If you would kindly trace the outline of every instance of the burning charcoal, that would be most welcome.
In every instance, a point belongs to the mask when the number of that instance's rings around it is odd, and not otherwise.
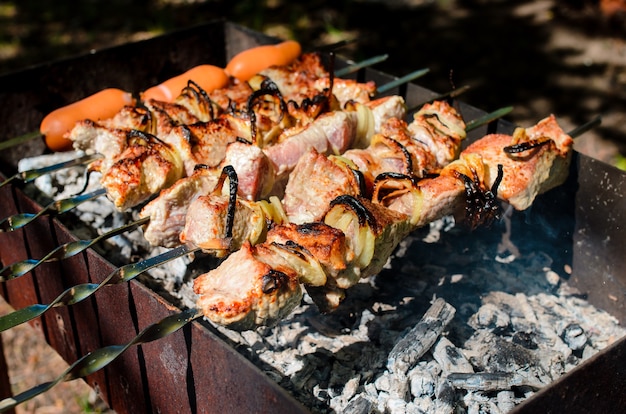
[[[375,382],[376,388],[380,391],[388,393],[391,397],[395,397],[405,399],[408,395],[408,383],[403,375],[396,376],[386,372],[378,378]]]
[[[515,395],[513,391],[506,390],[498,392],[497,397],[497,406],[500,411],[504,413],[511,411],[515,407],[516,403]]]
[[[509,315],[493,303],[488,303],[480,307],[478,311],[470,320],[470,325],[476,329],[481,328],[497,328],[502,329],[510,325],[510,319]]]
[[[572,350],[577,351],[582,349],[586,344],[588,339],[586,334],[583,328],[579,324],[573,323],[567,326],[564,330],[562,334],[562,338],[564,341]]]
[[[393,397],[387,400],[386,408],[385,412],[387,412],[390,414],[406,414],[406,407],[407,403],[404,399]]]
[[[474,371],[472,366],[460,350],[445,337],[441,337],[433,349],[433,357],[441,366],[444,373],[445,374],[452,372],[463,372],[470,373]]]
[[[369,414],[373,412],[373,405],[371,401],[360,395],[355,398],[351,400],[349,404],[343,409],[343,413],[348,414]]]
[[[437,298],[419,322],[403,337],[399,340],[389,354],[387,366],[390,371],[399,374],[406,374],[417,362],[432,346],[448,324],[452,319],[455,313],[455,308],[450,305],[440,298]]]
[[[455,389],[446,381],[442,381],[439,385],[437,392],[435,404],[435,412],[439,414],[451,414],[455,412],[455,409],[457,397]]]
[[[420,363],[408,373],[411,394],[415,397],[432,397],[435,395],[435,391],[437,384],[437,379],[441,373],[441,368],[434,360],[426,364]]]
[[[420,398],[416,398],[407,405],[406,413],[429,413],[434,412],[435,404],[431,398],[425,397]]]
[[[512,342],[519,345],[523,346],[525,348],[533,350],[538,348],[538,347],[533,338],[532,333],[524,332],[515,332],[512,337]]]
[[[505,372],[478,372],[476,373],[452,373],[447,376],[447,381],[455,388],[476,391],[488,391],[509,390],[515,386],[527,386],[536,388],[540,388],[541,384],[529,380],[523,376],[515,373]]]

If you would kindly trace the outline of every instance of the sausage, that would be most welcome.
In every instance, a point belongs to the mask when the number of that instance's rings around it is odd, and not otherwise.
[[[215,66],[206,64],[197,66],[178,76],[172,78],[158,85],[151,87],[141,94],[142,100],[153,99],[162,101],[171,102],[175,99],[188,84],[188,80],[192,80],[203,89],[208,92],[225,87],[228,83],[229,77],[222,68]]]
[[[150,88],[141,94],[142,100],[151,99],[172,102],[187,85],[190,78],[206,91],[210,91],[225,87],[228,83],[230,76],[246,81],[259,72],[271,66],[289,64],[301,54],[301,46],[297,41],[288,40],[274,45],[264,45],[243,51],[233,57],[225,69],[210,65],[199,65],[182,74]],[[91,119],[96,120],[109,118],[113,116],[126,105],[134,105],[135,101],[130,93],[114,88],[109,88],[76,102],[51,112],[45,117],[40,126],[40,132],[45,138],[46,145],[53,151],[64,151],[72,149],[72,142],[63,136],[73,128],[74,124],[83,119]]]
[[[273,66],[280,65],[280,66],[289,64],[299,56],[301,52],[301,47],[299,43],[293,40],[289,40],[273,45],[264,45],[243,51],[233,57],[225,68],[226,73],[243,81],[246,81],[264,69]]]
[[[96,120],[110,118],[120,111],[126,105],[134,105],[135,103],[131,93],[115,88],[108,88],[66,106],[57,109],[49,113],[42,121],[40,125],[40,132],[44,136],[47,147],[54,151],[66,151],[72,149],[72,141],[63,136],[72,129],[78,120],[85,119],[92,119]]]

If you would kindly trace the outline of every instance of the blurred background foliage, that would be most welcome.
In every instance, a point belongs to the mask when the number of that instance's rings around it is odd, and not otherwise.
[[[578,150],[618,166],[626,151],[626,89],[625,0],[539,0],[529,1],[477,0],[351,0],[294,2],[285,0],[241,1],[211,0],[101,0],[67,1],[14,0],[0,2],[0,74],[43,62],[150,37],[221,18],[279,38],[294,38],[308,48],[345,39],[356,39],[354,43],[341,51],[345,56],[357,60],[388,52],[389,58],[375,68],[399,76],[425,66],[432,70],[419,83],[440,93],[466,84],[472,87],[461,99],[485,110],[511,105],[515,108],[509,119],[520,125],[532,124],[552,112],[562,119],[566,129],[580,124],[599,114],[603,115],[603,125],[576,142]]]

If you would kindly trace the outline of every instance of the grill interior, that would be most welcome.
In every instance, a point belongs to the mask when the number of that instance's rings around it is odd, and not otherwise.
[[[308,412],[306,408],[217,335],[213,328],[201,322],[194,322],[179,332],[164,339],[128,351],[107,368],[86,378],[116,412],[200,412],[220,410],[266,412]],[[37,129],[41,118],[52,109],[111,85],[136,92],[204,62],[222,66],[238,51],[273,40],[247,29],[224,21],[218,21],[151,39],[36,67],[0,78],[0,116],[3,140]],[[621,247],[625,238],[621,225],[625,220],[626,202],[620,190],[626,187],[626,175],[613,167],[575,153],[570,175],[566,184],[540,197],[528,213],[518,216],[519,223],[555,239],[573,269],[568,281],[592,304],[607,311],[622,321],[626,316],[626,264]],[[137,281],[103,290],[87,301],[70,307],[55,309],[33,323],[66,361],[73,362],[91,350],[112,344],[124,343],[145,327],[179,310],[159,294]],[[610,411],[625,404],[626,369],[623,365],[626,341],[622,339],[517,407],[516,412],[557,411]],[[117,267],[92,250],[59,263],[46,264],[27,276],[0,285],[0,292],[14,308],[20,308],[36,303],[48,303],[67,287],[82,283],[99,283]],[[0,234],[0,256],[3,266],[28,257],[41,257],[58,245],[76,239],[58,219],[43,218],[16,232]],[[0,188],[0,203],[3,217],[18,213],[39,211],[42,207],[25,194],[20,183]],[[0,153],[2,178],[13,175],[21,158],[39,155],[46,152],[42,142],[36,140]],[[433,91],[411,84],[388,92],[402,94],[410,107],[435,95]],[[488,132],[511,132],[514,125],[500,121],[473,131],[468,137],[468,143]],[[371,69],[363,69],[355,76],[381,84],[393,78]],[[461,103],[462,114],[470,118],[480,115],[483,111]],[[559,224],[555,236],[547,231],[556,220]],[[425,257],[442,253],[433,250],[419,253]]]

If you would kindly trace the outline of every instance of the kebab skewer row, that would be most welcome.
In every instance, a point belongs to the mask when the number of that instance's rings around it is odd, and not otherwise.
[[[164,84],[169,88],[168,94],[172,95],[176,89],[177,93],[182,91],[176,100],[168,99],[156,99],[161,96],[156,93],[147,93],[143,94],[145,100],[152,102],[155,107],[162,111],[176,107],[180,112],[181,106],[190,111],[201,119],[212,116],[214,104],[232,102],[232,96],[236,97],[237,91],[219,98],[220,92],[234,87],[239,89],[240,99],[245,99],[252,90],[243,88],[247,83],[233,77],[224,82],[214,82],[210,84],[206,81],[197,83],[192,79],[198,79],[193,76],[188,80],[192,74],[186,73],[155,88],[162,91]],[[54,130],[59,129],[68,132],[63,132],[65,142],[69,139],[68,135],[73,128],[84,119],[91,119],[109,126],[119,124],[120,127],[134,127],[138,129],[146,128],[146,113],[134,105],[135,101],[130,106],[125,100],[106,116],[99,112],[97,116],[88,111],[98,111],[102,109],[97,105],[93,105],[92,99],[98,101],[105,99],[95,96],[83,102],[75,103],[82,110],[76,111],[72,108],[59,108],[60,115],[49,114],[47,124],[55,125]],[[42,169],[19,173],[0,183],[0,187],[11,181],[21,179],[31,180],[50,171],[66,168],[70,166],[61,164],[49,170]],[[203,98],[215,99],[215,103],[205,102]],[[420,76],[428,70],[421,74],[417,72],[411,75],[416,77]],[[256,53],[253,49],[241,54]],[[355,66],[362,67],[364,62],[359,62]],[[197,90],[190,87],[191,84],[195,85]],[[83,162],[92,161],[84,158]],[[320,70],[312,72],[319,74]],[[349,65],[346,69],[353,69]],[[39,136],[39,133],[31,135]],[[208,65],[203,65],[200,69]],[[261,82],[257,78],[257,83]],[[77,161],[75,165],[81,163]]]
[[[105,174],[103,178],[104,187],[87,195],[82,195],[52,203],[37,214],[19,214],[0,220],[0,231],[13,231],[24,226],[41,215],[51,213],[60,214],[88,200],[106,194],[112,199],[119,210],[126,210],[143,202],[163,189],[169,187],[183,175],[182,168],[170,146],[150,135],[132,129],[128,134],[130,137],[129,144],[123,155]],[[347,115],[341,112],[335,112],[332,118],[324,118],[310,124],[310,131],[306,129],[298,136],[294,136],[286,149],[282,144],[283,151],[278,157],[288,154],[287,160],[293,163],[302,148],[298,148],[298,143],[323,145],[329,145],[328,139],[338,138],[339,152],[353,140],[352,132],[356,133],[356,125],[350,125],[359,121],[358,115]],[[274,167],[266,155],[257,146],[238,143],[234,141],[224,149],[225,162],[234,161],[245,167],[246,161],[245,153],[262,163],[267,173],[267,178],[273,178]],[[267,194],[272,188],[273,181],[263,181],[261,176],[242,187],[244,197],[258,198]],[[336,126],[343,127],[343,132],[347,130],[350,135],[343,136],[329,135],[327,131]],[[386,116],[383,102],[380,116]],[[291,167],[283,167],[283,176],[287,170]],[[62,211],[58,208],[61,204],[65,207]],[[316,139],[310,132],[318,135]],[[313,128],[319,123],[321,127]],[[375,106],[374,112],[378,112]],[[237,152],[242,149],[242,153]]]
[[[144,236],[151,244],[172,247],[180,244],[180,236],[184,228],[189,205],[200,195],[210,193],[216,195],[211,208],[219,214],[210,216],[214,220],[207,220],[206,213],[202,219],[203,226],[194,225],[194,234],[187,230],[187,236],[197,244],[205,247],[224,234],[220,213],[228,207],[228,200],[219,194],[221,185],[217,185],[218,177],[213,170],[199,168],[191,177],[179,180],[176,185],[165,191],[142,210],[141,219],[124,227],[131,229],[136,223],[143,224],[152,220],[144,229]],[[254,202],[237,200],[239,211],[238,217],[256,214],[257,220],[237,220],[246,224],[236,226],[245,233],[248,240],[259,241],[265,234],[266,221],[281,223],[289,221],[277,197],[272,197],[267,201]],[[39,260],[27,259],[7,266],[0,271],[0,279],[9,280],[25,274],[46,261],[60,260],[75,254],[78,242],[81,247],[120,233],[115,229],[105,235],[99,236],[90,243],[86,241],[71,242],[59,247]],[[466,125],[457,117],[444,116],[446,112],[453,111],[449,105],[436,100],[423,106],[423,110],[414,115],[416,120],[427,121],[434,113],[441,112],[441,118],[448,118],[448,122],[457,122],[460,128]],[[300,197],[303,210],[310,211],[315,209],[305,204],[314,202],[320,212],[320,203],[328,203],[334,196],[328,183],[322,183],[315,178],[307,187],[324,186],[317,193],[324,193],[324,198]],[[338,168],[347,175],[347,182],[354,181],[354,165],[346,171],[346,164],[343,160],[337,163],[320,156],[311,158],[323,160],[323,164],[311,164],[312,169],[327,169],[333,171]],[[512,108],[508,107],[491,113],[469,122],[465,128],[467,132],[478,126],[486,124],[505,115]],[[238,173],[238,187],[244,181],[250,179],[249,174],[256,176],[258,168],[245,169],[254,163],[231,164]],[[440,117],[434,117],[438,131],[430,130],[433,135],[442,133],[447,128],[437,122]],[[308,177],[306,167],[293,171],[292,176],[303,174]],[[446,140],[431,137],[430,141],[441,141],[439,146],[447,146]],[[203,233],[201,242],[197,237],[200,228],[207,229]],[[460,139],[451,136],[451,142],[460,143]],[[298,165],[310,164],[305,157]],[[450,155],[455,157],[458,150],[457,146]],[[333,182],[337,194],[341,192]],[[244,145],[242,149],[254,148]],[[421,147],[417,150],[424,151],[426,147]],[[243,240],[240,235],[234,240]],[[203,211],[205,205],[196,210]],[[291,195],[293,191],[289,190],[286,195]],[[353,188],[359,189],[358,182]],[[293,182],[298,182],[299,178],[294,178]],[[228,248],[238,248],[239,244]],[[294,205],[293,201],[289,201],[289,205]],[[247,214],[241,214],[244,209]]]
[[[265,242],[255,245],[245,241],[240,249],[229,256],[217,268],[194,279],[194,290],[199,296],[197,305],[209,320],[232,329],[245,330],[261,325],[272,325],[289,313],[299,304],[303,294],[302,284],[322,312],[329,312],[338,307],[347,290],[362,278],[377,274],[399,242],[411,232],[429,222],[465,209],[469,226],[487,225],[499,217],[498,200],[510,203],[517,209],[526,209],[537,195],[561,184],[567,175],[572,149],[572,138],[559,127],[552,115],[531,128],[516,130],[513,137],[501,134],[487,135],[463,151],[459,159],[444,167],[438,176],[417,181],[408,176],[401,177],[400,183],[382,176],[373,200],[347,195],[336,197],[321,222],[275,226],[269,230]],[[518,150],[520,154],[511,156],[510,152]]]
[[[175,153],[170,147],[151,135],[131,129],[128,133],[124,132],[124,140],[130,135],[130,144],[114,166],[109,168],[103,179],[107,195],[114,200],[118,209],[125,210],[140,203],[173,183],[182,173]],[[401,98],[394,96],[372,101],[372,109],[370,115],[374,120],[374,124],[379,123],[378,118],[398,115],[404,108]],[[286,152],[288,161],[293,162],[295,154],[303,150],[297,146],[311,140],[311,134],[305,129],[291,138],[291,142],[284,148],[284,144],[277,144],[283,149],[276,152],[279,162]],[[336,126],[346,128],[352,123],[360,121],[358,116],[345,117],[345,113],[334,111],[329,125],[324,119],[317,122],[322,124],[320,133]],[[3,231],[12,231],[25,225],[39,215],[19,214],[14,217],[10,217],[0,222]],[[255,198],[262,196],[261,191],[268,192],[270,187],[266,186],[262,188],[257,185],[253,188],[245,187],[244,196]],[[334,135],[325,135],[317,138],[311,145],[324,146],[327,139],[333,139]],[[341,146],[337,150],[342,151],[353,141],[346,136],[346,141],[332,142]],[[235,158],[240,159],[239,155],[229,150],[230,145],[223,149],[227,158],[229,153]],[[153,166],[158,171],[151,171],[142,167],[147,156],[147,166]],[[104,191],[97,191],[91,194],[94,197],[102,195]],[[372,134],[366,129],[361,128],[360,134]],[[285,167],[282,172],[288,171],[289,167]],[[314,120],[311,125],[317,125]],[[136,186],[130,186],[134,181]],[[351,128],[358,128],[355,124]],[[392,82],[397,85],[397,80]]]
[[[72,305],[87,298],[105,286],[132,280],[141,273],[153,267],[179,257],[203,250],[209,250],[215,257],[228,253],[236,243],[240,243],[244,248],[251,248],[249,241],[243,241],[243,238],[250,238],[250,234],[245,229],[244,233],[234,229],[247,228],[244,222],[251,217],[241,214],[241,210],[237,211],[237,206],[241,206],[242,200],[238,200],[237,193],[238,180],[236,172],[232,166],[225,166],[214,191],[220,191],[224,186],[228,177],[229,196],[227,201],[222,203],[217,209],[220,214],[225,207],[226,213],[221,216],[226,218],[223,227],[215,226],[211,231],[217,236],[213,238],[214,244],[199,246],[188,243],[162,254],[140,262],[122,267],[113,272],[99,284],[88,283],[71,287],[62,293],[53,301],[47,305],[41,304],[30,305],[0,318],[0,331],[6,330],[40,316],[53,307]],[[257,232],[256,238],[260,240],[260,236],[265,234],[267,228],[266,217],[278,223],[280,207],[273,206],[271,202],[262,201],[255,204],[256,218],[254,227]],[[337,240],[342,240],[341,231],[334,229]],[[279,308],[289,310],[294,308],[286,305]],[[484,120],[493,120],[493,115],[489,114]],[[324,271],[318,266],[318,275],[323,275]],[[337,259],[330,258],[328,263],[333,263]],[[315,242],[322,240],[315,237],[311,240]],[[214,223],[221,223],[221,219]],[[275,228],[283,228],[282,225]],[[322,246],[321,251],[326,249]]]
[[[78,360],[53,381],[27,390],[17,396],[0,401],[0,411],[8,410],[48,390],[59,382],[83,377],[94,373],[114,360],[125,350],[133,345],[160,339],[176,331],[195,319],[206,315],[206,309],[189,309],[167,317],[149,326],[142,331],[126,345],[120,345],[104,347],[91,352]],[[342,205],[355,213],[358,228],[362,228],[362,223],[367,223],[379,229],[386,226],[389,221],[380,223],[374,220],[378,217],[368,215],[376,210],[373,203],[367,207],[355,199],[340,199],[334,203],[326,216],[332,216],[334,208]],[[340,268],[344,254],[327,246],[321,249],[322,243],[310,243],[312,250],[319,255],[318,262],[328,264],[330,269]],[[261,290],[274,291],[284,289],[284,273],[271,268],[263,277]],[[531,140],[505,146],[502,151],[519,152],[531,150],[538,145],[548,145]],[[316,226],[322,226],[331,231],[335,227],[327,227],[322,223],[313,223],[296,230],[299,235],[310,235],[316,239]],[[398,238],[391,232],[385,233],[392,236],[384,236],[384,231],[373,234],[375,238]],[[456,179],[466,174],[457,170],[458,165],[449,170]],[[575,136],[584,131],[588,127],[599,122],[599,117],[585,128],[570,132]],[[344,212],[338,211],[339,222],[354,222],[354,220],[342,220]],[[382,246],[385,251],[392,251],[393,242]],[[503,176],[502,169],[498,168],[498,176]],[[389,219],[389,212],[384,212],[383,216]],[[396,223],[395,230],[399,230],[397,234],[402,234]],[[337,263],[333,263],[332,257],[339,259]],[[406,223],[406,216],[402,216],[401,221]],[[547,189],[539,187],[538,192]],[[289,244],[287,239],[287,243],[282,243],[285,247]],[[341,239],[341,231],[337,236]],[[565,167],[562,163],[559,167]],[[335,243],[328,246],[336,246]],[[362,273],[357,276],[362,277]],[[496,195],[490,190],[491,194]]]
[[[371,192],[365,176],[378,174],[377,170],[405,172],[421,176],[426,173],[437,173],[443,166],[459,155],[460,145],[467,131],[505,115],[511,108],[496,111],[472,122],[467,128],[460,116],[449,104],[439,101],[424,105],[407,128],[406,123],[393,118],[389,120],[390,127],[385,127],[383,132],[375,135],[371,145],[362,150],[349,150],[340,156],[326,156],[312,149],[301,158],[289,177],[281,205],[276,197],[271,199],[270,218],[251,200],[237,200],[237,230],[240,236],[231,248],[238,249],[244,239],[257,244],[265,234],[258,229],[264,222],[278,219],[278,224],[289,221],[299,223],[320,220],[327,208],[330,201],[340,194],[369,196]],[[214,249],[216,245],[221,245],[224,217],[228,200],[220,191],[210,191],[216,186],[209,180],[213,177],[203,171],[197,171],[195,176],[182,180],[145,206],[140,213],[141,217],[150,217],[150,222],[143,228],[144,238],[153,245],[173,247],[180,243],[190,242],[200,246]],[[358,166],[350,160],[351,151],[362,157],[367,154],[368,163],[362,163]],[[399,128],[406,145],[402,145],[390,136],[396,133],[395,127]],[[434,153],[445,153],[438,162]],[[234,167],[240,178],[244,170]]]
[[[164,153],[164,161],[158,164],[159,169],[174,164],[172,156],[179,155],[184,167],[181,175],[180,167],[172,169],[171,179],[160,185],[152,186],[157,189],[166,187],[176,177],[191,174],[196,164],[215,166],[224,158],[228,145],[239,139],[254,143],[271,151],[273,146],[283,145],[306,132],[312,122],[318,121],[319,126],[325,123],[319,118],[321,112],[342,107],[345,100],[357,99],[361,103],[377,107],[376,111],[384,111],[386,106],[397,113],[403,108],[393,108],[389,103],[398,102],[399,97],[369,102],[372,94],[376,89],[373,83],[359,84],[349,80],[339,82],[328,76],[318,59],[312,63],[311,54],[304,57],[288,67],[271,67],[254,78],[262,78],[261,89],[245,89],[236,93],[245,95],[245,113],[224,113],[215,119],[212,113],[207,122],[202,119],[197,120],[183,108],[163,107],[157,102],[149,101],[148,106],[155,114],[157,128],[151,128],[150,133],[156,134],[162,141],[173,146],[174,150],[172,154],[157,149],[156,154]],[[118,178],[127,172],[129,159],[134,157],[135,148],[126,147],[126,134],[122,131],[112,130],[112,137],[105,131],[100,135],[88,121],[85,125],[79,124],[72,132],[72,138],[79,149],[94,150],[106,154],[105,160],[96,165],[98,170],[103,173],[102,184],[111,187],[112,191],[123,193],[124,189],[118,189]],[[343,112],[333,110],[324,121],[345,129],[349,121],[342,118]],[[275,94],[280,102],[277,106],[280,110],[278,114],[267,114],[267,104],[263,96]],[[123,210],[137,203],[134,197],[128,200],[122,195],[112,197],[118,209]],[[408,81],[427,72],[421,69],[402,80]],[[153,194],[155,189],[148,189],[139,202]],[[329,103],[339,98],[338,94],[344,95],[337,104]],[[204,105],[212,107],[212,99]],[[402,101],[395,106],[404,106]],[[230,95],[227,102],[233,102]],[[344,146],[350,143],[338,142]]]
[[[118,161],[115,169],[105,177],[105,182],[109,183],[108,193],[121,193],[116,197],[112,197],[119,209],[123,209],[141,202],[174,180],[180,173],[180,169],[176,162],[167,162],[170,161],[175,161],[176,157],[164,144],[157,139],[145,134],[138,133],[132,129],[129,133],[122,132],[121,140],[125,141],[130,134],[132,142],[137,143],[128,147],[124,158]],[[137,193],[134,188],[121,187],[118,185],[120,176],[128,176],[128,174],[141,182],[147,182],[148,186],[143,189],[143,193],[138,197],[126,197],[126,193],[130,191],[131,195]],[[137,157],[149,157],[152,161],[149,165],[155,165],[162,170],[157,173],[152,174],[153,180],[143,178],[151,172],[144,174],[143,168],[136,168],[137,164]],[[409,81],[426,73],[428,70],[421,70],[390,83],[394,88],[400,81],[404,82]],[[110,151],[110,148],[118,148],[128,146],[124,143],[111,145],[110,139],[105,139],[105,143],[100,147],[109,149],[103,152]],[[120,136],[119,131],[105,135],[109,138],[113,135]],[[137,126],[138,127],[145,122],[141,116]],[[273,73],[280,72],[280,68],[271,68]],[[160,181],[154,180],[154,177],[165,177],[165,179]],[[235,130],[232,136],[239,135],[239,131]],[[79,123],[75,129],[81,130],[81,123]],[[122,119],[127,118],[127,114],[121,114]],[[379,90],[383,90],[387,85],[383,85]],[[133,168],[134,166],[134,174],[128,170]],[[194,151],[194,148],[189,148],[188,152]],[[196,160],[192,160],[191,166],[195,164]],[[90,121],[84,121],[91,125],[94,124]],[[232,141],[232,138],[225,141],[226,142]],[[168,168],[168,166],[173,166],[176,168]],[[119,149],[113,151],[119,153]],[[103,161],[97,161],[97,165]],[[164,167],[168,171],[162,171]],[[167,114],[163,115],[169,119]],[[130,116],[131,119],[137,116]],[[183,138],[178,141],[185,141]],[[132,121],[131,126],[135,126]],[[97,131],[95,135],[100,135]],[[197,97],[198,93],[193,95]],[[208,130],[209,133],[214,131]]]
[[[180,180],[141,209],[140,217],[151,216],[150,223],[144,227],[144,237],[153,245],[172,247],[180,243],[180,236],[188,209],[198,197],[210,193],[213,200],[220,195],[214,192],[217,170],[196,170],[192,176]],[[261,168],[263,162],[251,162],[251,157],[242,162],[238,160],[228,160],[228,165],[233,165],[238,174],[240,186],[249,187],[249,182],[274,182],[275,169],[267,171]],[[304,195],[292,201],[293,197],[289,197],[295,170],[290,172],[285,190],[273,191],[274,195],[281,196],[283,192],[290,205],[296,204],[306,210],[304,204],[315,203],[327,206],[328,198],[332,188],[338,185],[342,187],[337,191],[344,191],[345,183],[352,182],[356,192],[360,187],[355,181],[353,173],[347,173],[348,177],[340,183],[322,183],[325,196],[317,199]],[[312,166],[312,171],[304,171],[304,182],[297,184],[296,192],[302,193],[314,183],[318,183],[327,173],[326,169],[342,168],[329,161],[326,165]],[[303,158],[309,159],[308,151],[313,150],[322,154],[328,153],[325,146],[312,144],[310,140],[305,148],[297,148],[298,160],[294,166],[297,170],[302,163]],[[449,105],[426,103],[422,111],[430,113],[440,112],[443,118],[444,112],[452,110]],[[206,224],[200,227],[206,230],[207,235],[216,235],[215,229],[219,227],[213,220],[202,221]],[[244,196],[247,192],[240,189],[239,194],[245,199],[247,204],[241,203],[241,208],[250,212],[258,210],[247,202],[256,199]],[[217,201],[207,200],[208,210],[219,211]],[[411,124],[427,121],[421,117]],[[439,131],[429,130],[433,134],[440,134]],[[234,151],[237,155],[245,151]],[[205,217],[216,217],[212,213]],[[202,232],[199,227],[194,233]],[[226,203],[223,198],[222,206]],[[335,155],[341,154],[338,150]]]

